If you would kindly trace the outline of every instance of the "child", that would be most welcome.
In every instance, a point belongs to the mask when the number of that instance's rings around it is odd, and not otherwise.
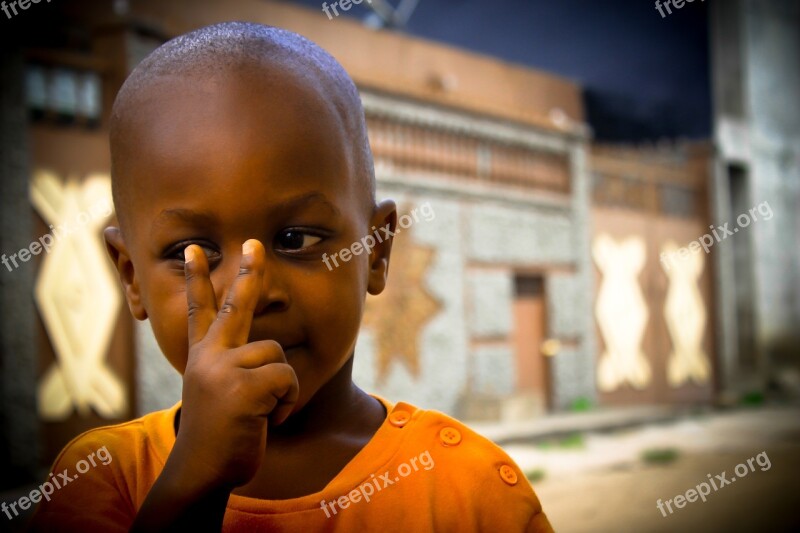
[[[134,70],[116,97],[110,127],[114,200],[120,226],[106,229],[107,248],[120,276],[130,310],[139,321],[149,318],[161,350],[183,377],[182,403],[124,424],[92,430],[74,439],[58,457],[33,523],[45,530],[115,531],[202,530],[249,531],[551,531],[538,500],[522,472],[502,450],[449,416],[365,394],[351,380],[354,348],[367,292],[378,295],[386,285],[392,241],[388,238],[331,270],[319,258],[357,242],[377,228],[394,231],[397,219],[394,201],[376,202],[374,170],[358,90],[339,64],[319,47],[292,32],[248,23],[224,23],[200,29],[163,44]],[[109,459],[105,464],[91,461],[100,448]]]

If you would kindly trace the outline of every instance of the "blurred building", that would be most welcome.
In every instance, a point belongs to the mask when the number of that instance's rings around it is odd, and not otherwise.
[[[356,353],[355,381],[366,390],[469,418],[514,421],[590,404],[711,403],[721,392],[742,393],[751,368],[759,368],[756,390],[765,387],[778,340],[788,357],[797,357],[798,257],[796,246],[780,246],[777,224],[755,224],[740,236],[759,243],[759,255],[738,246],[715,245],[714,254],[698,252],[702,235],[766,199],[798,229],[798,111],[761,109],[765,87],[755,82],[797,59],[798,29],[786,29],[773,48],[756,44],[759,25],[789,7],[777,1],[774,10],[744,2],[734,22],[717,13],[717,54],[726,56],[714,75],[722,88],[735,72],[741,87],[717,113],[719,155],[709,143],[632,146],[592,145],[579,86],[558,77],[398,33],[372,30],[343,17],[332,23],[324,14],[280,3],[244,0],[228,2],[85,1],[37,5],[39,18],[18,22],[16,40],[3,50],[2,252],[30,249],[2,271],[2,449],[23,478],[48,461],[77,432],[171,405],[180,398],[180,378],[160,354],[148,324],[133,322],[103,247],[100,228],[111,222],[107,117],[115,94],[130,69],[163,41],[200,26],[226,20],[249,20],[284,27],[306,35],[336,56],[356,81],[362,95],[374,154],[379,196],[397,199],[401,217],[389,285],[383,295],[370,299]],[[768,54],[773,64],[744,74],[738,60]],[[798,95],[797,70],[774,81],[788,84]],[[748,39],[731,30],[751,19]],[[55,235],[65,222],[76,230]],[[789,295],[774,307],[774,294]],[[757,143],[762,131],[771,143]]]
[[[718,330],[720,377],[730,393],[736,394],[744,391],[794,387],[799,383],[800,337],[800,224],[800,109],[797,104],[800,93],[800,4],[789,0],[758,1],[734,0],[730,2],[711,4],[714,104],[714,138],[717,154],[713,185],[715,193],[713,204],[715,220],[732,222],[766,201],[775,212],[775,219],[754,224],[717,251],[717,306],[720,314]]]
[[[699,247],[690,250],[689,244],[709,232],[709,187],[713,156],[708,143],[632,147],[596,144],[591,148],[592,192],[592,253],[595,265],[597,294],[593,308],[601,344],[597,351],[597,387],[600,404],[702,403],[713,400],[715,360],[712,259]]]

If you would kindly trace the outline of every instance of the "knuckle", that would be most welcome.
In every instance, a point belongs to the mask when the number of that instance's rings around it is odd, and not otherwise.
[[[198,303],[194,302],[189,302],[188,307],[188,314],[189,318],[195,318],[199,315],[202,310],[202,308]]]
[[[231,315],[237,313],[239,310],[238,306],[232,301],[226,301],[220,309],[220,314]]]
[[[259,401],[262,407],[264,412],[270,413],[274,410],[278,403],[278,401],[273,394],[268,394],[263,397],[259,399]]]
[[[278,364],[283,363],[286,361],[284,352],[279,343],[273,340],[264,340],[259,343],[259,351],[263,354],[262,356],[266,364]]]
[[[250,393],[249,387],[247,385],[243,380],[240,379],[233,382],[228,389],[228,393],[231,397],[236,398],[241,398],[248,397]]]
[[[293,388],[297,381],[295,373],[291,366],[285,363],[276,363],[272,366],[273,374],[275,381],[275,386],[276,392],[279,391],[281,395],[285,395],[285,393]]]
[[[266,351],[273,352],[283,352],[282,348],[278,342],[272,339],[263,341],[263,344]]]
[[[258,264],[253,256],[243,256],[240,264],[239,271],[239,277],[244,276],[252,273],[258,269]]]

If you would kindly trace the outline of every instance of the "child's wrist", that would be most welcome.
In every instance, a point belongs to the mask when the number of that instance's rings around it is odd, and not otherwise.
[[[224,476],[208,467],[208,462],[185,452],[178,439],[165,465],[162,475],[168,483],[168,487],[184,495],[188,491],[197,497],[203,497],[210,494],[229,493],[235,488],[235,484],[224,481]]]

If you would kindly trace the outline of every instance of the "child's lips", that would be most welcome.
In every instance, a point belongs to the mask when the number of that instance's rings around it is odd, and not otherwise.
[[[280,345],[285,355],[290,352],[294,352],[300,349],[304,346],[304,341],[298,341],[294,340],[285,342],[275,338],[271,339],[274,340]]]
[[[305,340],[301,338],[292,336],[293,337],[284,337],[276,335],[272,335],[266,332],[251,329],[248,339],[248,343],[267,340],[271,340],[276,342],[280,345],[284,352],[284,353],[291,350],[296,350],[305,345]]]
[[[291,351],[295,351],[299,349],[303,346],[301,343],[297,343],[290,345],[286,345],[282,343],[279,343],[284,351],[284,355]]]

